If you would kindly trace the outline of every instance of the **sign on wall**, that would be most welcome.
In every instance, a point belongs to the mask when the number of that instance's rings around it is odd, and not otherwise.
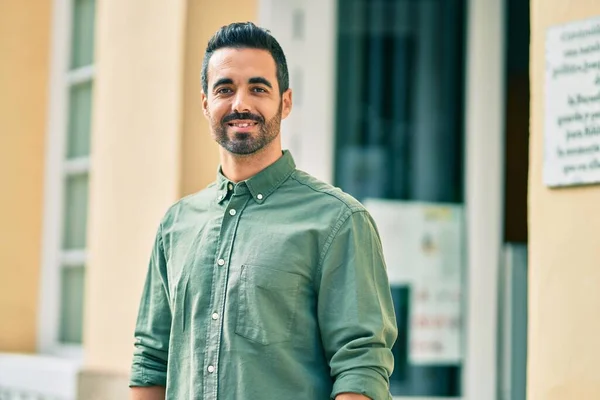
[[[375,199],[366,199],[364,203],[376,222],[380,235],[391,286],[410,286],[409,337],[409,360],[412,365],[450,365],[459,364],[463,358],[462,349],[463,295],[462,286],[464,238],[463,229],[463,206],[456,205]]]
[[[545,127],[544,184],[554,187],[596,183],[600,183],[600,17],[550,28],[547,32],[546,42]]]

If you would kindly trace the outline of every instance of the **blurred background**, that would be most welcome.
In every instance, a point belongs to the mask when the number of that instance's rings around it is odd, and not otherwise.
[[[200,108],[200,69],[206,41],[220,26],[236,21],[253,21],[271,31],[286,52],[294,97],[294,110],[283,126],[284,147],[290,149],[300,168],[345,190],[366,204],[380,228],[401,333],[394,348],[396,365],[390,386],[395,399],[600,399],[600,381],[591,374],[600,355],[600,345],[589,339],[585,348],[571,338],[592,339],[600,326],[588,318],[600,301],[592,287],[581,292],[584,276],[600,282],[597,204],[600,199],[597,187],[555,192],[542,185],[543,133],[544,32],[550,25],[600,15],[600,6],[593,0],[300,0],[150,0],[0,0],[0,399],[126,399],[135,319],[155,229],[166,208],[183,196],[201,189],[214,180],[219,157]]]

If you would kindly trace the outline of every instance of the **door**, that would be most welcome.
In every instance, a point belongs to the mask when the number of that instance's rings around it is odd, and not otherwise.
[[[381,230],[401,334],[394,349],[396,364],[390,388],[396,399],[420,398],[491,399],[496,397],[498,267],[500,262],[502,209],[503,29],[503,1],[497,0],[476,1],[472,0],[261,0],[259,23],[272,31],[286,51],[294,94],[294,111],[283,127],[283,144],[294,153],[298,167],[349,192],[368,205],[380,226],[389,224]],[[397,231],[406,232],[407,238],[399,242],[417,255],[412,259],[390,252],[398,238]],[[448,275],[419,272],[421,264],[430,272],[448,267]],[[428,295],[442,299],[436,303],[417,303]],[[410,228],[412,223],[419,224],[419,229]]]

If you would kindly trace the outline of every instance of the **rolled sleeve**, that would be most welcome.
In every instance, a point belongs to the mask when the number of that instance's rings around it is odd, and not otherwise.
[[[365,368],[356,368],[355,370],[341,374],[335,379],[331,397],[333,400],[338,395],[342,393],[356,393],[364,395],[375,400],[386,400],[391,399],[389,388],[389,378],[385,378],[378,372]]]
[[[397,328],[390,287],[379,238],[374,222],[365,209],[357,211],[349,211],[339,219],[326,244],[321,259],[318,280],[318,316],[322,339],[334,384],[331,395],[332,399],[340,393],[359,393],[376,400],[386,400],[391,398],[389,391],[389,378],[393,370],[394,362],[391,350],[397,336]]]
[[[147,274],[139,309],[135,332],[135,344],[129,386],[166,386],[167,376],[167,366],[171,319],[171,311],[169,303],[168,284],[165,254],[162,239],[162,232],[159,228],[151,255]]]

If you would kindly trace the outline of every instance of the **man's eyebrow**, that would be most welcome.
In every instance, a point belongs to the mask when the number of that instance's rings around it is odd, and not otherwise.
[[[229,78],[222,78],[218,80],[217,80],[213,86],[213,90],[219,86],[221,85],[232,84],[233,84],[233,80]]]
[[[254,78],[250,78],[248,82],[251,84],[262,84],[272,89],[273,87],[271,83],[266,79],[262,77],[252,77]]]

